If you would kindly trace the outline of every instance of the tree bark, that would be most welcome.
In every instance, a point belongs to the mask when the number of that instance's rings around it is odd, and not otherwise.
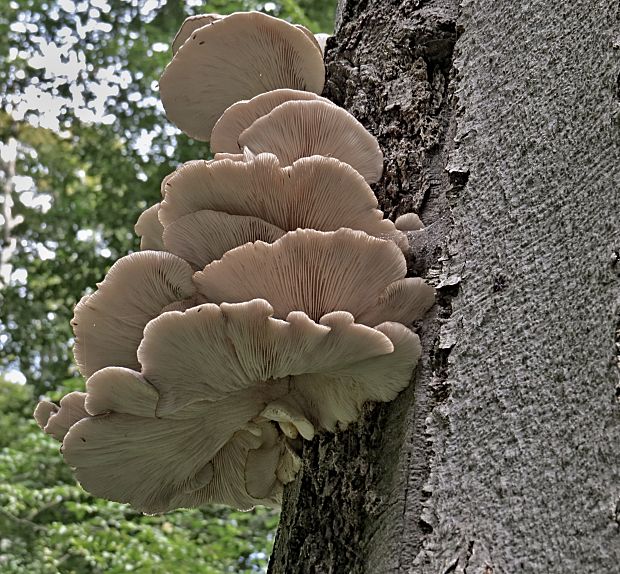
[[[428,227],[413,239],[412,271],[438,286],[438,303],[418,329],[425,350],[411,386],[392,404],[368,406],[362,420],[345,433],[321,435],[304,446],[304,466],[297,480],[286,489],[280,527],[269,569],[272,574],[319,573],[620,573],[620,411],[618,399],[618,334],[620,330],[620,197],[618,190],[619,45],[617,41],[618,5],[611,2],[542,0],[514,3],[485,0],[409,0],[341,0],[335,36],[328,44],[326,96],[353,113],[378,138],[385,155],[385,174],[374,190],[390,218],[415,209]]]

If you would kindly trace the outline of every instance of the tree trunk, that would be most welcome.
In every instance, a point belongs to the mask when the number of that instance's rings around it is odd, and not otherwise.
[[[438,286],[438,303],[419,328],[425,352],[411,385],[394,403],[368,407],[362,421],[339,435],[321,435],[305,446],[303,471],[286,492],[282,516],[269,571],[274,574],[317,573],[620,573],[620,411],[617,394],[620,275],[620,199],[617,174],[620,85],[618,81],[617,2],[534,0],[526,2],[431,0],[341,0],[335,36],[328,45],[326,96],[353,113],[378,139],[386,157],[384,177],[375,190],[384,211],[392,217],[415,209],[428,227],[416,239],[410,269]]]

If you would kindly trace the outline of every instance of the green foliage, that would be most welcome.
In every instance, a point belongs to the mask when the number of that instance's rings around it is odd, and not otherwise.
[[[272,533],[277,523],[277,512],[264,509],[243,513],[220,507],[202,510],[180,511],[160,516],[145,516],[135,513],[128,506],[93,498],[83,491],[75,482],[59,454],[59,444],[42,433],[31,418],[33,403],[31,389],[0,380],[0,571],[4,574],[76,574],[136,572],[166,574],[170,572],[191,574],[198,571],[211,574],[257,572],[264,569],[272,544]]]

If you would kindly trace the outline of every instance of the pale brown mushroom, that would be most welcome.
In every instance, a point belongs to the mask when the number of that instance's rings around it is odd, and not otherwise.
[[[217,120],[230,105],[239,100],[251,98],[260,93],[280,88],[289,88],[321,93],[324,82],[324,66],[320,52],[306,34],[288,22],[257,12],[233,14],[198,29],[185,41],[165,70],[160,80],[161,99],[169,119],[188,135],[197,139],[207,141]]]
[[[70,427],[77,422],[88,415],[85,409],[85,405],[86,393],[75,391],[64,396],[60,401],[58,406],[48,401],[42,401],[38,403],[34,413],[34,417],[37,423],[42,430],[57,440],[62,442]]]
[[[231,393],[253,388],[256,384],[271,380],[262,390],[273,394],[267,403],[285,394],[288,378],[301,373],[329,372],[345,365],[379,355],[392,353],[393,347],[390,339],[376,330],[354,323],[351,315],[322,318],[320,322],[314,322],[304,313],[297,311],[287,314],[284,321],[273,318],[273,307],[264,300],[257,299],[247,302],[232,304],[204,304],[190,309],[183,313],[171,312],[161,315],[148,324],[138,351],[143,376],[158,390],[160,397],[157,408],[158,416],[168,416],[196,401],[221,399]]]
[[[173,302],[183,300],[196,294],[192,281],[192,269],[187,263],[175,255],[160,251],[142,251],[122,258],[113,265],[95,293],[82,299],[75,308],[72,324],[75,336],[74,355],[81,373],[87,377],[104,367],[113,365],[131,368],[139,368],[136,352],[142,336],[144,326],[161,312],[162,308]]]
[[[243,100],[235,103],[225,110],[214,126],[211,136],[210,149],[217,154],[224,152],[232,154],[239,154],[244,150],[238,143],[239,136],[259,118],[269,113],[276,107],[287,101],[321,101],[330,105],[334,105],[329,100],[311,92],[288,89],[277,89],[257,95],[249,100]]]
[[[181,217],[166,227],[163,240],[167,250],[184,259],[195,269],[201,269],[210,262],[220,258],[228,251],[245,243],[260,240],[267,242],[272,242],[284,235],[285,231],[256,217],[233,215],[218,211],[202,210]]]
[[[392,400],[408,383],[418,356],[419,338],[401,325],[387,323],[375,329],[354,323],[352,315],[341,311],[325,315],[318,324],[299,311],[291,312],[285,321],[272,318],[273,309],[264,299],[238,304],[204,304],[182,312],[168,312],[148,323],[139,352],[142,372],[116,367],[105,367],[87,379],[87,394],[79,393],[80,409],[71,409],[74,392],[61,401],[60,409],[46,402],[36,410],[47,433],[54,417],[66,421],[55,436],[63,442],[63,455],[85,489],[95,495],[131,504],[139,510],[150,513],[214,502],[245,508],[258,504],[278,504],[283,483],[292,480],[301,463],[282,434],[275,431],[272,420],[310,439],[320,429],[334,430],[355,420],[365,400]]]
[[[179,49],[192,34],[198,29],[224,17],[224,16],[217,14],[201,14],[199,15],[191,16],[185,19],[174,39],[171,47],[173,55],[176,54]]]
[[[397,229],[404,232],[422,230],[424,226],[421,220],[417,214],[412,212],[399,216],[395,221],[395,225]]]
[[[165,512],[180,507],[196,507],[208,502],[227,504],[244,510],[258,504],[278,505],[282,483],[270,482],[271,489],[260,500],[247,493],[245,468],[249,451],[263,446],[263,430],[267,430],[267,439],[271,440],[271,423],[247,423],[255,416],[260,403],[255,391],[232,394],[220,402],[205,401],[176,413],[172,418],[156,417],[157,391],[137,373],[112,367],[101,370],[88,380],[86,405],[90,413],[73,424],[64,438],[63,455],[84,488],[94,495],[121,502],[128,502],[141,511],[149,513]]]
[[[165,250],[162,237],[164,229],[158,218],[158,214],[160,202],[144,210],[139,217],[134,227],[136,234],[141,238],[140,245],[140,250],[152,250],[161,251]]]
[[[272,244],[258,242],[241,246],[226,253],[221,260],[212,262],[194,276],[198,291],[212,302],[238,302],[258,298],[266,299],[274,306],[276,318],[285,318],[292,310],[301,310],[315,320],[332,311],[349,311],[359,323],[373,326],[386,321],[408,323],[421,317],[434,302],[434,289],[418,279],[405,279],[406,263],[402,253],[393,242],[374,238],[363,232],[344,229],[326,233],[306,228],[288,233]]]
[[[166,182],[165,196],[158,215],[164,226],[163,241],[166,249],[191,262],[198,269],[223,255],[226,251],[249,241],[274,241],[288,231],[303,228],[331,231],[344,227],[362,230],[371,235],[392,240],[404,251],[408,247],[405,235],[394,227],[377,208],[377,200],[366,182],[351,166],[332,158],[314,156],[297,160],[292,166],[281,168],[277,158],[270,154],[261,154],[246,162],[193,162],[182,167]]]
[[[350,165],[362,175],[368,183],[376,183],[380,179],[383,168],[383,156],[376,139],[347,111],[332,104],[321,101],[302,101],[296,100],[282,103],[267,114],[259,118],[238,137],[239,147],[247,147],[253,154],[272,153],[278,157],[282,165],[290,165],[299,158],[315,155],[320,155],[336,158]]]

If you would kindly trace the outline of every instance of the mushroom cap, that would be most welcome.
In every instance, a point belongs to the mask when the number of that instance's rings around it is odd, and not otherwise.
[[[294,378],[291,382],[291,388],[287,400],[294,403],[306,416],[310,424],[329,431],[342,429],[359,418],[363,404],[368,401],[388,402],[394,400],[399,393],[408,386],[421,353],[421,345],[417,335],[399,323],[386,322],[374,328],[387,336],[393,344],[394,352],[348,365],[329,373],[305,374]],[[281,411],[287,412],[286,407],[281,407],[281,401],[278,405]],[[270,403],[264,410],[268,411],[274,403]]]
[[[41,401],[37,406],[34,413],[34,417],[40,428],[57,440],[62,442],[70,427],[76,422],[89,415],[85,409],[85,405],[86,393],[75,391],[64,396],[60,401],[58,406],[48,401]]]
[[[110,367],[97,372],[87,383],[86,407],[98,416],[85,415],[71,426],[63,441],[63,455],[83,487],[94,495],[121,502],[128,502],[141,511],[149,513],[164,512],[175,508],[199,506],[207,502],[222,503],[246,509],[258,504],[278,504],[282,485],[268,476],[263,478],[271,487],[262,500],[251,496],[245,489],[245,468],[249,450],[262,447],[262,429],[272,430],[270,423],[252,424],[252,433],[245,428],[262,404],[254,391],[232,394],[222,401],[205,401],[174,418],[155,417],[158,394],[140,374],[129,370]]]
[[[257,12],[233,14],[198,29],[185,41],[166,68],[160,80],[161,99],[169,119],[188,135],[197,139],[207,141],[217,120],[230,105],[242,99],[248,99],[260,93],[279,88],[289,88],[322,93],[325,72],[321,53],[306,34],[285,21]]]
[[[193,162],[182,167],[166,183],[166,194],[158,215],[165,228],[163,241],[167,250],[189,261],[198,269],[223,256],[225,252],[248,241],[274,241],[288,231],[303,228],[331,231],[344,227],[362,230],[371,235],[395,241],[403,251],[408,247],[405,235],[394,227],[377,208],[377,200],[367,183],[351,166],[336,159],[319,156],[298,159],[292,166],[282,168],[277,158],[270,154],[261,154],[246,162]]]
[[[311,100],[322,101],[327,104],[334,105],[329,100],[311,92],[288,89],[279,89],[259,94],[249,100],[243,100],[235,103],[225,110],[214,126],[211,136],[210,147],[213,152],[225,152],[236,154],[242,152],[242,147],[238,143],[238,139],[242,132],[249,127],[259,118],[269,113],[276,107],[287,101],[296,100],[300,101]]]
[[[415,231],[425,228],[419,216],[415,213],[411,212],[400,216],[395,220],[395,225],[397,229],[404,232],[411,231]]]
[[[71,323],[75,336],[74,357],[83,376],[89,376],[104,367],[113,365],[135,369],[139,368],[136,352],[146,324],[160,313],[165,306],[192,296],[196,292],[192,280],[192,269],[187,263],[175,255],[160,251],[142,251],[119,259],[110,269],[95,293],[84,298],[76,305]]]
[[[224,16],[217,14],[202,14],[191,16],[185,19],[174,39],[171,47],[173,55],[174,55],[190,36],[198,29],[224,17]]]
[[[157,416],[169,416],[198,401],[222,399],[231,393],[254,388],[260,389],[267,403],[286,393],[288,378],[304,373],[326,372],[376,356],[392,352],[393,348],[389,339],[378,331],[353,322],[353,317],[349,313],[329,314],[316,323],[299,311],[289,313],[285,321],[273,318],[273,307],[266,301],[258,299],[247,302],[234,304],[204,304],[183,312],[167,312],[147,324],[138,353],[143,375],[157,390],[160,397],[157,407]],[[260,413],[265,405],[261,405],[256,414]]]
[[[285,434],[277,432],[274,421],[290,435],[311,439],[317,429],[333,430],[356,419],[365,400],[392,400],[408,383],[420,350],[417,336],[401,325],[386,322],[375,329],[354,323],[352,314],[341,311],[325,314],[317,324],[301,311],[290,312],[285,321],[273,318],[273,309],[264,299],[237,304],[204,304],[183,312],[167,312],[147,324],[139,351],[142,373],[122,367],[106,367],[93,374],[86,383],[86,393],[71,393],[62,399],[59,407],[45,401],[37,408],[36,421],[63,443],[63,455],[84,488],[95,495],[129,504],[146,513],[158,513],[181,507],[195,507],[211,501],[245,509],[257,504],[278,505],[283,485],[292,480],[302,464],[288,443]]]
[[[256,414],[279,424],[286,436],[294,438],[299,434],[310,441],[317,430],[326,429],[332,431],[357,419],[363,404],[368,401],[391,401],[408,385],[421,351],[418,337],[401,324],[386,322],[373,329],[354,322],[351,314],[341,311],[326,314],[317,324],[299,311],[290,313],[285,321],[273,319],[273,309],[265,300],[256,300],[240,304],[204,305],[181,314],[165,314],[148,325],[140,351],[144,374],[156,386],[161,397],[157,407],[157,416],[183,418],[189,413],[199,412],[204,402],[218,396],[221,388],[237,394],[254,390],[259,394]],[[198,349],[188,355],[188,349]]]
[[[136,234],[141,238],[140,245],[140,250],[150,250],[161,251],[165,250],[162,237],[164,229],[158,218],[158,214],[160,202],[144,210],[139,217],[134,227]]]
[[[271,243],[284,235],[285,231],[256,217],[232,215],[223,212],[207,210],[203,210],[183,216],[165,227],[164,240],[167,250],[186,260],[195,269],[201,269],[211,261],[221,258],[227,251],[245,243],[260,240]]]
[[[300,30],[308,37],[315,47],[320,53],[323,58],[323,51],[317,37],[309,29],[304,26],[300,24],[294,24],[295,27]]]
[[[383,168],[383,156],[376,139],[347,111],[335,105],[321,101],[302,101],[296,100],[282,103],[267,114],[259,118],[238,137],[239,146],[246,147],[254,154],[268,152],[277,156],[282,165],[290,165],[299,158],[315,155],[320,155],[336,158],[350,165],[362,175],[368,183],[376,183],[380,179]]]
[[[272,244],[258,242],[241,246],[226,253],[221,260],[212,262],[193,276],[199,292],[212,302],[237,302],[260,298],[268,300],[275,310],[274,315],[283,319],[293,310],[302,311],[315,321],[331,311],[346,311],[352,314],[358,323],[373,326],[385,321],[408,322],[421,318],[434,301],[434,289],[419,280],[405,280],[406,264],[402,253],[393,242],[377,239],[362,232],[344,228],[334,232],[323,232],[310,229],[301,229],[288,233]]]

